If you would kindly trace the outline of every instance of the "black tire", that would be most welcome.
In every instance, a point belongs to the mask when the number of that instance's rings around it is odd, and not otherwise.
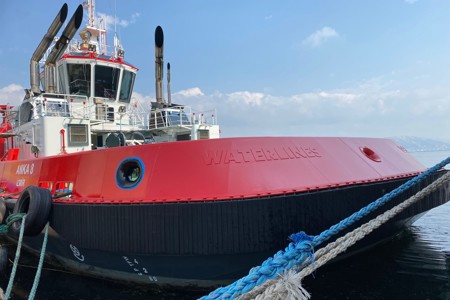
[[[43,230],[49,218],[52,202],[52,197],[50,191],[47,189],[40,188],[35,186],[28,186],[22,193],[14,206],[13,213],[26,213],[27,215],[25,221],[24,235],[29,236],[36,236]],[[10,229],[18,236],[20,232],[21,221],[17,221],[11,225]]]
[[[8,217],[8,212],[4,198],[0,198],[0,224],[2,224],[4,220]]]
[[[0,277],[4,279],[5,278],[7,278],[9,274],[8,269],[8,248],[1,245],[0,246]]]

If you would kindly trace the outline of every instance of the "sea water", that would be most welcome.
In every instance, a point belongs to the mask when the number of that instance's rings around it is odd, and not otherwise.
[[[313,299],[361,299],[380,300],[384,299],[433,300],[450,300],[450,202],[430,211],[410,227],[388,242],[349,258],[319,269],[304,280],[303,285],[311,294]],[[203,294],[182,291],[167,291],[155,292],[151,289],[130,286],[53,270],[50,266],[46,266],[42,273],[38,290],[35,299],[94,299],[98,300],[107,299],[196,299]],[[36,259],[22,254],[21,263],[16,277],[12,299],[27,299],[35,274]],[[430,167],[450,156],[450,152],[418,152],[412,154],[425,165]],[[5,290],[8,278],[2,277],[0,281],[1,287]]]
[[[316,271],[314,275],[306,279],[303,285],[312,295],[314,299],[356,299],[379,300],[383,299],[434,300],[450,300],[450,202],[430,211],[399,235],[389,241],[370,250]],[[427,167],[433,166],[450,156],[450,151],[440,151],[438,152],[417,152],[412,154]]]

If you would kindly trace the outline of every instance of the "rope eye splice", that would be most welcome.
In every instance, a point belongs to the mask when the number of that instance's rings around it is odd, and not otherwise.
[[[405,191],[423,181],[435,172],[450,163],[450,156],[441,162],[356,212],[318,235],[311,237],[302,232],[290,235],[291,242],[283,251],[279,251],[273,256],[264,261],[261,266],[254,267],[250,270],[248,275],[227,286],[216,289],[209,294],[201,298],[201,300],[212,299],[276,299],[305,300],[310,299],[310,295],[301,285],[301,280],[316,269],[346,250],[352,245],[411,205],[429,194],[445,183],[450,181],[450,172],[446,173],[416,194],[380,215],[320,249],[315,254],[313,249],[345,229],[390,201]],[[314,258],[310,259],[311,265],[305,261],[314,252]]]
[[[298,244],[302,243],[302,247],[301,248],[305,250],[303,250],[308,256],[312,265],[315,266],[314,253],[314,247],[313,243],[314,237],[308,235],[304,232],[302,231],[297,233],[292,234],[289,236],[289,240],[297,247]],[[309,250],[307,249],[309,246]]]
[[[28,299],[34,299],[39,282],[40,277],[44,260],[48,236],[49,218],[52,202],[52,196],[49,190],[33,186],[27,186],[21,193],[14,206],[13,213],[6,218],[5,224],[0,224],[0,234],[10,234],[17,239],[17,247],[12,269],[6,292],[3,299],[9,299],[12,291],[15,276],[20,256],[24,236],[35,236],[39,234],[45,229],[39,262],[31,291]],[[8,213],[6,209],[2,215],[2,219]]]

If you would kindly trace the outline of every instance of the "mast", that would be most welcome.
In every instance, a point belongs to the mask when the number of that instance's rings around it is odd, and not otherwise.
[[[88,8],[88,12],[89,18],[88,25],[92,27],[95,27],[95,0],[89,0]]]
[[[90,0],[83,2],[83,8],[87,11],[88,17],[88,21],[85,28],[79,33],[82,40],[81,50],[94,52],[98,54],[107,54],[107,43],[106,38],[107,34],[106,27],[106,21],[102,18],[97,19],[95,13],[95,0]],[[91,45],[91,47],[88,46]]]

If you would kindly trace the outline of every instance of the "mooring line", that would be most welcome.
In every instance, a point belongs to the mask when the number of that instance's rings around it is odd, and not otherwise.
[[[11,297],[10,296],[12,289],[17,268],[22,246],[22,243],[25,225],[26,215],[22,215],[22,221],[20,229],[19,238],[16,250],[15,258],[14,261],[13,266],[8,284],[5,295],[5,299],[7,300]]]
[[[3,234],[7,234],[11,225],[15,222],[21,219],[22,221],[17,245],[16,252],[10,277],[7,288],[5,294],[0,287],[0,300],[8,300],[11,294],[17,269],[19,265],[19,261],[21,252],[24,233],[26,214],[22,213],[18,213],[9,216],[6,221],[6,224],[1,224],[0,233]],[[35,296],[39,283],[43,265],[48,237],[48,232],[49,224],[48,222],[45,228],[44,237],[42,245],[41,250],[38,266],[36,272],[35,277],[32,288],[28,297],[29,300],[33,300]]]
[[[261,300],[265,299],[278,300],[290,299],[303,300],[310,299],[310,295],[301,285],[302,279],[311,274],[320,267],[333,259],[370,233],[416,202],[420,200],[450,180],[450,172],[449,172],[410,198],[350,232],[349,233],[315,252],[313,261],[307,260],[299,267],[290,269],[286,271],[277,278],[266,281],[263,285],[255,287],[253,290],[239,297],[238,299],[250,299]]]
[[[441,169],[446,165],[450,163],[450,157],[449,157],[415,177],[363,208],[316,236],[290,243],[283,251],[278,251],[274,256],[267,259],[259,266],[255,267],[250,270],[248,275],[225,287],[219,288],[200,299],[204,300],[209,299],[234,299],[242,295],[247,293],[257,286],[261,285],[265,282],[278,276],[288,270],[305,262],[312,254],[315,247],[320,245],[343,230],[347,228],[390,201],[405,191],[426,179],[435,172]],[[299,235],[306,237],[305,233]],[[296,237],[298,234],[291,235]]]

